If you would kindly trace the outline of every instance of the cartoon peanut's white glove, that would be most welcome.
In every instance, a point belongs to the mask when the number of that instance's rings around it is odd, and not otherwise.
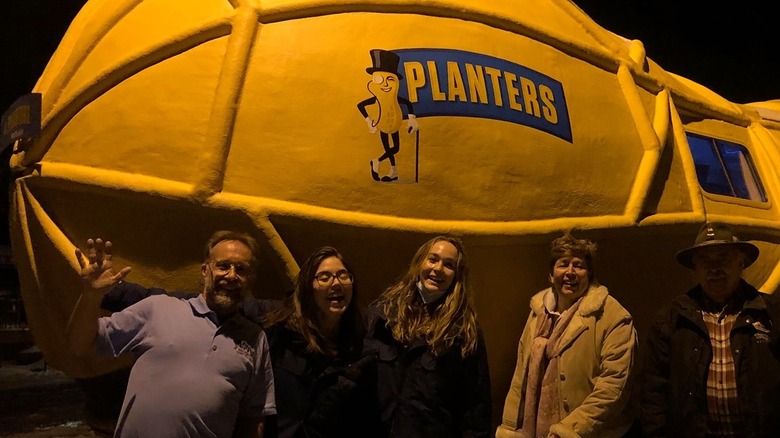
[[[372,117],[366,117],[365,120],[366,122],[370,133],[372,134],[376,133],[377,129],[374,123],[373,119],[370,118]]]
[[[415,115],[409,113],[408,117],[407,126],[407,130],[410,134],[418,131],[419,130],[419,126]]]

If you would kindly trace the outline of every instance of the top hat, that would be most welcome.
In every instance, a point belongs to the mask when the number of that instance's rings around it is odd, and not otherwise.
[[[756,246],[748,242],[738,240],[730,226],[725,224],[711,223],[706,223],[699,231],[693,246],[680,251],[676,255],[676,260],[683,266],[690,269],[694,269],[692,258],[695,253],[701,248],[706,247],[727,245],[735,247],[744,253],[746,257],[746,263],[744,267],[750,266],[758,258],[759,250]]]
[[[403,76],[397,71],[400,60],[399,56],[393,52],[380,49],[371,49],[370,53],[372,60],[373,66],[366,69],[367,73],[372,74],[378,71],[391,73],[397,75],[399,79],[403,79]]]

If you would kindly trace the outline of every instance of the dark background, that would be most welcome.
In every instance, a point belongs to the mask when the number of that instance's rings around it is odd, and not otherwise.
[[[770,3],[776,6],[775,0],[724,2],[693,0],[574,0],[576,4],[601,26],[626,38],[643,41],[648,56],[665,70],[693,80],[735,103],[745,103],[780,99],[780,38],[777,15],[769,12]]]
[[[770,1],[744,1],[718,5],[711,1],[689,0],[580,0],[574,2],[603,27],[629,39],[639,39],[644,43],[648,56],[665,69],[704,85],[732,102],[741,103],[780,99],[780,83],[778,79],[780,51],[778,32],[769,32],[777,23],[776,15],[768,12]],[[4,111],[19,95],[30,92],[70,22],[86,1],[82,0],[0,0],[0,96],[0,112]],[[7,214],[2,214],[0,221],[0,244],[7,244]],[[6,185],[8,153],[8,149],[1,156],[2,183]],[[7,190],[1,190],[0,207],[7,211]]]
[[[644,43],[648,56],[668,71],[681,75],[707,87],[733,102],[743,103],[780,98],[780,82],[777,78],[780,71],[780,34],[777,30],[777,15],[769,12],[770,0],[731,2],[729,7],[710,1],[688,0],[575,0],[575,3],[603,27],[629,39],[639,39]],[[1,0],[0,5],[0,55],[2,59],[0,70],[0,109],[4,110],[20,95],[31,90],[70,22],[86,0]]]

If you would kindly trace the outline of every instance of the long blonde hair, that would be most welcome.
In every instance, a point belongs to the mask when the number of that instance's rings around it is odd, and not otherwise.
[[[409,345],[418,338],[423,337],[433,353],[437,355],[442,354],[452,347],[456,341],[460,342],[460,353],[464,358],[476,351],[478,340],[477,317],[474,309],[473,296],[469,281],[467,259],[461,240],[450,236],[437,236],[423,244],[416,252],[405,275],[396,283],[385,290],[378,300],[386,316],[388,325],[395,339],[405,345]],[[450,242],[458,250],[458,257],[454,280],[445,296],[430,308],[424,304],[417,290],[417,286],[424,263],[434,244],[440,241]]]

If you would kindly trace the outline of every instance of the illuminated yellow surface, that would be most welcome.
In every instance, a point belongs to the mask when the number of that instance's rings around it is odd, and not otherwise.
[[[667,72],[646,56],[641,42],[625,40],[601,28],[567,0],[474,2],[469,0],[330,2],[317,1],[91,0],[78,15],[34,89],[43,94],[43,134],[35,141],[16,145],[12,236],[30,327],[49,364],[74,376],[96,375],[124,365],[97,358],[77,362],[64,348],[63,331],[80,289],[73,249],[93,235],[113,239],[118,263],[133,265],[132,282],[198,291],[200,245],[215,228],[248,229],[264,243],[265,260],[258,296],[280,297],[300,263],[316,246],[330,244],[342,249],[354,265],[365,303],[405,270],[413,252],[430,234],[453,233],[463,237],[472,262],[477,304],[490,355],[496,413],[500,408],[514,364],[515,346],[528,311],[528,298],[546,283],[548,241],[568,228],[601,244],[598,277],[634,315],[641,331],[659,305],[692,285],[687,273],[674,263],[674,252],[689,245],[704,219],[727,221],[762,248],[762,258],[746,272],[749,280],[769,293],[780,284],[777,193],[780,140],[780,100],[740,106],[699,85]],[[529,126],[500,119],[452,115],[419,116],[419,138],[405,132],[406,120],[401,124],[397,182],[383,183],[372,180],[368,163],[383,152],[378,133],[371,134],[355,105],[367,98],[371,49],[456,50],[450,62],[466,71],[456,56],[484,55],[533,70],[562,84],[572,141]],[[706,194],[699,188],[685,130],[744,144],[753,158],[770,201],[759,203]],[[534,112],[521,91],[516,103],[519,112]],[[444,90],[444,99],[471,98]],[[411,63],[399,72],[411,79]],[[390,166],[384,161],[379,172],[386,176]],[[472,103],[487,108],[496,102]]]

